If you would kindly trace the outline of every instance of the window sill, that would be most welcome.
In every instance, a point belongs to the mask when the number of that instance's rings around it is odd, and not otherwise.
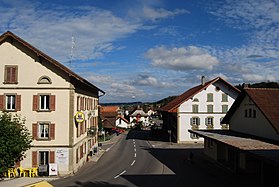
[[[3,84],[18,84],[18,82],[3,82]]]

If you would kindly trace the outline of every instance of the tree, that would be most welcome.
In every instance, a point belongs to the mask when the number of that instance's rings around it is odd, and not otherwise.
[[[25,125],[24,126],[25,121],[23,118],[23,120],[17,115],[13,115],[9,113],[3,112],[5,113],[0,114],[0,174],[2,174],[7,171],[7,169],[11,167],[17,162],[21,160],[22,160],[26,150],[30,148],[32,140],[30,133]]]

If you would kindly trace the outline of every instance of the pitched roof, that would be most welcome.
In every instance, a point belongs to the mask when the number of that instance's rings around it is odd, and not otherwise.
[[[138,115],[139,113],[142,117],[146,117],[149,115],[146,113],[141,109],[136,109],[132,111],[129,115],[129,116],[134,117]]]
[[[179,96],[174,99],[166,105],[162,107],[162,110],[168,112],[176,112],[177,108],[184,102],[191,98],[198,93],[212,84],[218,81],[222,81],[223,82],[227,85],[234,89],[235,91],[240,92],[237,88],[233,86],[229,83],[220,77],[218,77],[214,79],[207,82],[203,85],[201,84],[188,90]]]
[[[119,108],[118,106],[101,106],[101,112],[118,112]]]
[[[116,118],[119,119],[120,118],[127,123],[130,123],[128,120],[123,117],[123,116],[120,115]]]
[[[247,94],[250,99],[251,99],[266,118],[279,135],[279,89],[263,88],[245,88],[242,92],[237,98],[224,118],[222,122],[223,123],[229,123],[230,119],[245,97]]]
[[[105,94],[105,92],[92,84],[72,71],[65,66],[60,63],[44,53],[31,45],[13,33],[9,31],[6,32],[0,36],[0,45],[6,41],[7,41],[8,38],[12,38],[13,42],[15,40],[20,44],[32,51],[40,58],[44,59],[45,60],[51,64],[58,68],[67,74],[71,79],[70,79],[72,83],[78,87],[80,86],[84,86],[89,89],[92,89],[97,90]]]

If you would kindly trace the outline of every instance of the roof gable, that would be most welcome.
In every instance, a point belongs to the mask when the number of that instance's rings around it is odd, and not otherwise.
[[[46,61],[51,65],[54,66],[59,69],[63,72],[67,74],[71,83],[75,85],[77,87],[84,87],[89,90],[96,90],[102,92],[104,95],[105,93],[105,92],[92,84],[72,71],[65,66],[60,63],[44,53],[38,49],[34,47],[13,33],[9,31],[6,32],[0,36],[0,45],[5,42],[8,42],[12,44],[13,45],[14,41],[16,41],[22,46],[33,52],[38,58],[38,59],[42,59]]]
[[[225,117],[224,118],[222,122],[223,123],[229,123],[230,120],[232,116],[236,110],[240,105],[241,101],[242,102],[246,95],[251,99],[266,118],[270,123],[277,133],[279,136],[279,89],[259,88],[247,88],[243,90],[243,91],[235,101]]]
[[[209,86],[218,81],[222,81],[223,83],[227,85],[233,89],[237,92],[240,92],[237,88],[233,86],[229,83],[220,77],[218,77],[214,79],[207,82],[203,85],[202,84],[192,88],[188,90],[179,96],[177,97],[173,100],[163,107],[162,108],[163,111],[170,112],[176,112],[177,108],[184,102],[195,96],[198,93],[204,89],[205,89]]]

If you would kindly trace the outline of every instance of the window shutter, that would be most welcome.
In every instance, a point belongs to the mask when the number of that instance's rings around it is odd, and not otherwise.
[[[193,125],[193,118],[190,118],[190,125]]]
[[[205,118],[205,125],[208,125],[208,120],[207,119],[209,118]]]
[[[15,107],[16,111],[20,111],[21,109],[21,95],[16,95],[16,109]]]
[[[37,160],[37,151],[32,151],[32,167],[38,167]]]
[[[11,70],[11,81],[12,83],[16,83],[17,81],[17,71],[16,67],[12,67]]]
[[[55,111],[55,95],[50,95],[50,111]]]
[[[38,111],[39,107],[39,96],[37,95],[33,95],[33,111]]]
[[[35,140],[39,139],[38,138],[38,124],[37,123],[33,123],[32,126],[32,138]]]
[[[55,139],[55,124],[53,123],[51,124],[50,125],[50,139],[53,140]]]
[[[50,151],[50,163],[55,163],[55,152],[54,151]]]
[[[197,125],[200,125],[200,118],[197,118]]]
[[[0,110],[4,110],[4,95],[0,95]]]
[[[20,161],[17,161],[15,164],[16,169],[18,167],[20,167]]]
[[[77,111],[80,111],[80,96],[77,96]]]

